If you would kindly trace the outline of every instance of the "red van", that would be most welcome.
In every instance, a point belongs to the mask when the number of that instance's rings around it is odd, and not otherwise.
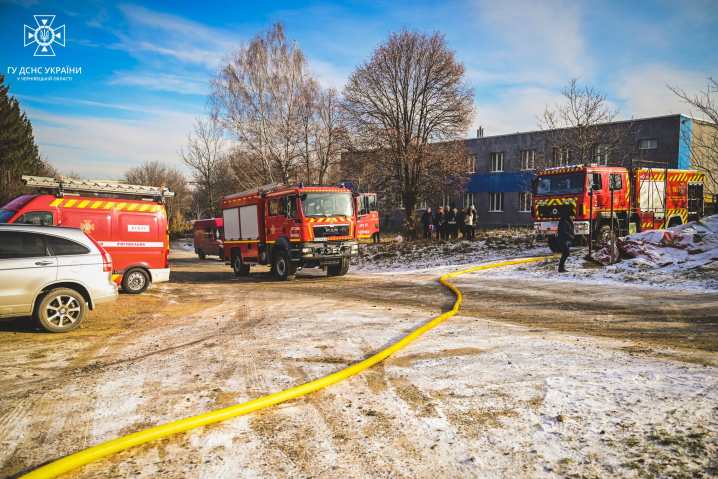
[[[195,253],[203,260],[208,255],[217,255],[220,260],[224,261],[224,236],[223,219],[214,219],[209,219],[197,220],[194,224],[194,243]]]
[[[164,198],[175,195],[165,189],[151,187],[106,183],[72,181],[23,176],[23,180],[27,186],[35,186],[42,190],[54,193],[20,196],[0,209],[0,223],[15,223],[74,227],[82,229],[96,241],[111,255],[113,264],[112,280],[119,285],[126,293],[137,294],[146,290],[150,282],[156,283],[169,281],[169,240]],[[105,193],[117,196],[127,196],[141,199],[114,199],[91,196],[80,196],[80,193]]]

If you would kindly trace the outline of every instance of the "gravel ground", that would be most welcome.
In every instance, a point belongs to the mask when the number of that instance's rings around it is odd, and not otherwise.
[[[454,278],[465,298],[459,315],[445,322],[381,364],[329,388],[259,412],[143,445],[82,467],[65,477],[595,477],[693,477],[718,475],[718,383],[716,295],[707,291],[665,290],[620,284],[596,287],[555,277],[523,277],[517,272],[506,278],[479,273]],[[361,266],[343,278],[329,278],[317,270],[304,271],[292,283],[278,283],[261,267],[245,279],[236,278],[228,267],[216,260],[199,261],[192,253],[176,248],[171,255],[172,283],[154,285],[141,296],[121,295],[118,302],[92,312],[81,329],[61,336],[39,333],[22,320],[0,323],[0,477],[16,477],[51,460],[128,433],[259,397],[326,375],[378,351],[451,306],[454,296],[438,283],[437,275],[460,267],[427,262],[423,270],[369,274]],[[516,255],[532,251],[529,245],[516,247]],[[468,262],[483,260],[479,253]]]

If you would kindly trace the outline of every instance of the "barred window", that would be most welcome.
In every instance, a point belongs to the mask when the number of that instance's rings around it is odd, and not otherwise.
[[[532,204],[532,192],[519,192],[519,212],[531,212]]]
[[[490,198],[489,196],[490,201],[489,210],[491,212],[503,212],[503,199],[504,193],[490,193]]]
[[[522,150],[521,153],[521,170],[531,170],[535,169],[535,158],[536,150]]]
[[[491,172],[504,172],[504,152],[499,152],[497,153],[491,153]]]

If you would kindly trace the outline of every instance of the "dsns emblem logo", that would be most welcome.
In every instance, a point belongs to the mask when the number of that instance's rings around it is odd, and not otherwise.
[[[65,47],[65,24],[55,29],[51,28],[56,15],[34,15],[38,28],[34,29],[26,25],[24,27],[24,46],[26,47],[33,43],[37,43],[37,47],[34,56],[56,56],[51,44],[55,43],[61,46]]]

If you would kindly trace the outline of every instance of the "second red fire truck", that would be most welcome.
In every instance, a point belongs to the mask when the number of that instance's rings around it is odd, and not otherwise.
[[[358,254],[358,243],[355,236],[356,226],[352,195],[348,189],[332,187],[290,187],[279,184],[273,184],[222,198],[224,236],[224,259],[226,264],[231,264],[236,276],[247,276],[253,265],[270,265],[272,270],[280,280],[291,280],[301,268],[325,267],[329,276],[340,276],[347,273],[350,259]]]
[[[532,214],[536,234],[547,236],[549,247],[554,251],[558,250],[556,236],[558,221],[567,210],[572,209],[575,213],[574,226],[577,238],[587,238],[592,231],[594,240],[600,244],[606,243],[613,232],[618,236],[649,230],[671,227],[699,219],[703,213],[703,188],[706,174],[698,171],[668,169],[666,165],[642,161],[634,163],[630,168],[607,166],[586,166],[580,165],[552,168],[542,171],[533,182],[533,201]]]

